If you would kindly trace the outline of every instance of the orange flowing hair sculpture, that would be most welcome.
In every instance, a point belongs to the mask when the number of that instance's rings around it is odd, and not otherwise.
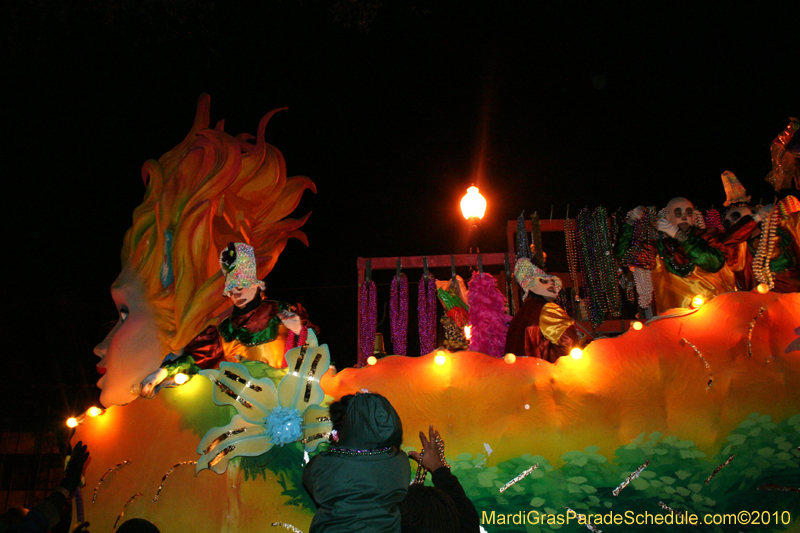
[[[298,219],[286,218],[297,206],[306,188],[316,192],[314,183],[305,176],[287,177],[284,158],[279,150],[264,141],[266,123],[279,109],[270,112],[261,119],[255,139],[251,134],[241,134],[235,137],[224,132],[224,120],[210,129],[210,96],[201,94],[194,123],[185,140],[157,160],[148,160],[141,169],[146,189],[143,203],[134,210],[132,226],[125,235],[121,257],[123,269],[128,268],[142,281],[148,299],[156,311],[160,341],[177,354],[196,334],[209,325],[230,304],[221,296],[224,282],[218,263],[219,252],[230,242],[246,242],[254,247],[258,266],[258,276],[262,279],[271,271],[289,239],[296,238],[308,245],[305,234],[299,230],[309,216]]]

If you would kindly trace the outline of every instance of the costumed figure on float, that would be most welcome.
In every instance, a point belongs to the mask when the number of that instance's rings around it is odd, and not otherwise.
[[[562,287],[562,281],[556,276],[547,274],[528,259],[523,257],[517,260],[514,271],[514,277],[524,292],[523,303],[511,322],[506,339],[505,352],[518,356],[537,357],[553,363],[561,356],[568,355],[571,348],[577,346],[578,338],[575,322],[555,301]]]
[[[800,266],[796,231],[800,214],[796,211],[799,206],[796,198],[789,196],[780,201],[777,206],[769,205],[761,207],[755,214],[748,204],[750,197],[734,174],[728,170],[721,175],[727,198],[724,205],[729,208],[725,216],[726,232],[718,238],[725,247],[726,261],[733,272],[738,290],[752,290],[761,283],[765,283],[770,289],[784,293],[800,291]]]
[[[218,326],[210,326],[187,345],[180,356],[169,357],[159,369],[147,377],[141,384],[141,394],[146,397],[152,397],[160,384],[180,373],[191,375],[197,374],[200,370],[218,367],[221,361],[260,361],[278,369],[288,366],[283,353],[293,348],[307,344],[311,346],[318,346],[314,326],[309,323],[306,312],[300,304],[292,305],[267,299],[262,295],[266,288],[265,283],[256,277],[257,267],[253,247],[244,243],[231,243],[220,254],[220,267],[225,277],[223,296],[229,298],[234,305],[231,315],[223,320]],[[286,343],[277,342],[282,326],[289,332],[279,337]]]
[[[672,308],[689,308],[694,297],[699,295],[707,302],[719,294],[735,290],[733,274],[726,264],[722,247],[711,233],[703,227],[702,216],[686,198],[676,197],[671,200],[656,220],[656,228],[660,234],[655,243],[657,252],[651,276],[655,302],[659,313]],[[622,260],[631,247],[634,235],[634,223],[643,215],[644,207],[639,206],[628,213],[616,245],[615,255]]]

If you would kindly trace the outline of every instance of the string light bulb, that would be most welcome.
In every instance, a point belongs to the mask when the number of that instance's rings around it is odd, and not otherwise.
[[[183,372],[179,372],[179,373],[175,375],[174,380],[177,385],[182,385],[188,381],[189,380],[189,376]]]
[[[511,364],[515,363],[516,359],[516,358],[515,354],[511,353],[507,353],[503,358],[504,360],[507,364]]]
[[[369,366],[375,365],[377,362],[377,358],[373,355],[368,357],[367,362]]]
[[[634,330],[638,331],[642,329],[643,327],[643,323],[637,320],[631,323],[631,328]]]
[[[75,417],[71,417],[67,419],[66,423],[67,427],[72,428],[74,428],[78,426],[78,421]]]
[[[691,308],[694,309],[698,309],[703,306],[705,302],[704,298],[701,295],[697,295],[692,299],[691,304]]]
[[[570,355],[573,359],[577,360],[581,358],[583,354],[583,353],[582,349],[576,347],[571,350]]]
[[[446,361],[446,357],[443,351],[441,350],[440,349],[434,359],[435,363],[438,365],[444,365]]]
[[[91,406],[87,411],[87,415],[91,417],[96,417],[103,413],[103,410],[95,406]]]
[[[756,288],[756,291],[760,294],[765,294],[769,292],[769,286],[765,283],[759,283]]]

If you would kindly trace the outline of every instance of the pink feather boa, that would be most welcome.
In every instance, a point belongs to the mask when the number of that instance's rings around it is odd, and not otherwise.
[[[472,333],[470,350],[480,352],[495,357],[503,357],[507,332],[511,317],[505,313],[505,301],[504,297],[497,287],[496,279],[487,273],[481,274],[474,272],[469,282],[469,300],[470,322],[472,326]]]

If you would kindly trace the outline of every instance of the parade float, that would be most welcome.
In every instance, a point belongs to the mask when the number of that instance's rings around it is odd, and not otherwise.
[[[418,432],[433,423],[443,437],[448,462],[478,510],[486,531],[634,531],[674,531],[674,525],[591,525],[562,522],[567,515],[639,517],[656,514],[674,524],[691,517],[747,514],[760,531],[791,531],[798,526],[800,454],[800,294],[750,291],[729,292],[693,309],[671,309],[613,338],[599,339],[586,346],[580,358],[560,357],[554,363],[538,358],[440,349],[430,343],[431,308],[436,306],[435,283],[422,281],[419,296],[421,354],[391,355],[365,366],[335,372],[329,365],[336,346],[299,345],[286,351],[286,368],[235,357],[187,378],[171,374],[152,399],[141,398],[140,383],[206,329],[221,324],[228,312],[218,254],[231,242],[249,243],[254,251],[260,280],[268,274],[289,238],[306,239],[300,229],[306,219],[288,219],[306,189],[315,190],[308,178],[287,178],[282,155],[263,140],[269,114],[262,121],[255,136],[229,136],[220,124],[210,129],[208,96],[202,96],[190,135],[169,153],[144,165],[145,197],[124,240],[121,275],[111,288],[121,319],[99,348],[103,408],[77,416],[75,439],[87,443],[92,454],[77,507],[77,520],[90,520],[92,531],[113,531],[124,518],[139,517],[153,521],[163,532],[253,532],[274,529],[307,531],[315,508],[300,479],[307,460],[327,447],[326,405],[344,395],[368,389],[388,397],[403,421],[405,450],[418,449]],[[495,283],[488,273],[474,272],[476,290],[491,294]],[[369,349],[374,339],[373,323],[362,320],[362,349]],[[498,350],[490,331],[474,332],[487,352]],[[289,332],[279,327],[270,339],[282,351]],[[697,526],[709,531],[741,531],[740,524]],[[368,282],[361,285],[364,310],[371,306]],[[484,323],[497,328],[497,309],[484,314]],[[391,298],[408,298],[400,278]]]

